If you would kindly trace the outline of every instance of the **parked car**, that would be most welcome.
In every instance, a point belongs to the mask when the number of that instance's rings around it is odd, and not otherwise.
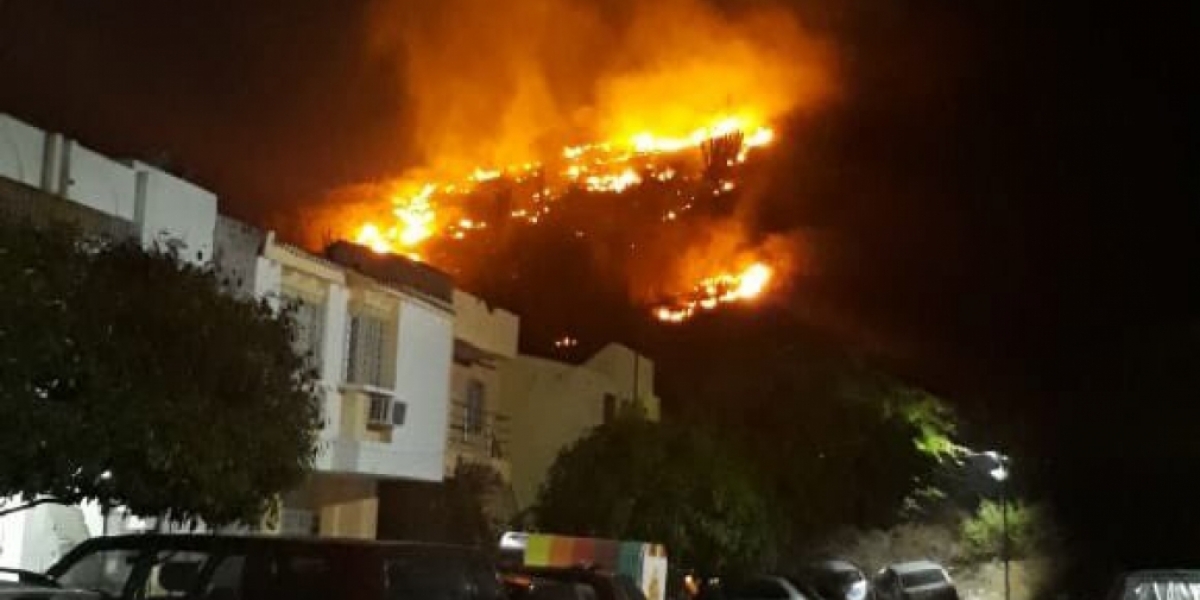
[[[1194,600],[1200,597],[1200,570],[1141,570],[1127,573],[1120,576],[1110,590],[1108,600]]]
[[[101,595],[83,590],[68,590],[49,587],[32,586],[20,584],[11,584],[0,580],[0,600],[101,600]]]
[[[777,576],[761,576],[740,580],[724,582],[702,595],[707,599],[718,600],[817,600],[818,596],[813,589],[800,579]]]
[[[105,600],[154,600],[172,598],[203,600],[384,600],[422,600],[428,598],[463,600],[502,600],[504,593],[494,568],[482,553],[466,548],[436,544],[258,536],[171,535],[157,534],[94,538],[79,545],[46,572],[62,588],[86,589],[97,593]]]
[[[842,560],[829,560],[808,564],[800,572],[797,577],[802,580],[824,600],[867,600],[869,592],[869,583],[865,574],[855,564]]]
[[[636,583],[626,575],[614,573],[599,569],[583,567],[521,567],[504,571],[503,578],[511,600],[646,600],[645,596]]]
[[[876,577],[873,586],[876,600],[958,600],[959,596],[951,578],[945,568],[939,564],[927,561],[917,561],[894,564],[883,569]]]
[[[99,600],[99,596],[95,593],[82,590],[63,589],[52,579],[42,574],[32,572],[19,569],[0,568],[0,600]]]

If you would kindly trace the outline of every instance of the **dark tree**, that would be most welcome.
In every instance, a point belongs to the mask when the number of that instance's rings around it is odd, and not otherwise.
[[[292,320],[263,301],[245,301],[219,293],[217,276],[210,270],[183,263],[169,253],[145,251],[133,242],[105,243],[81,237],[67,230],[0,221],[0,279],[6,283],[0,298],[0,494],[74,502],[93,499],[107,506],[124,505],[137,514],[219,524],[256,521],[268,510],[277,494],[299,485],[312,463],[320,421],[314,374],[294,349]]]
[[[564,450],[553,465],[535,511],[538,525],[547,532],[665,543],[673,563],[711,573],[759,568],[772,552],[773,531],[769,510],[752,478],[750,469],[711,437],[696,429],[625,418],[596,429],[592,434]]]

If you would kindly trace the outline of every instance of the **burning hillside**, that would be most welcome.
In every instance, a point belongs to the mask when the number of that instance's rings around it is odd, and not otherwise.
[[[663,322],[678,322],[722,304],[755,300],[776,285],[792,259],[776,249],[768,255],[740,221],[741,207],[751,200],[741,189],[756,157],[776,141],[772,124],[790,111],[811,105],[827,91],[820,55],[786,12],[760,9],[735,13],[722,12],[699,0],[672,0],[660,3],[622,3],[616,16],[589,12],[568,2],[498,4],[479,0],[454,0],[445,7],[414,12],[403,5],[380,3],[373,50],[385,56],[404,55],[406,88],[415,94],[415,144],[426,153],[426,165],[380,182],[348,187],[331,195],[332,216],[317,223],[326,235],[351,238],[381,253],[401,253],[469,279],[483,268],[495,270],[499,246],[522,243],[537,230],[548,230],[590,247],[593,260],[617,261],[633,296]],[[606,53],[576,55],[564,71],[561,53],[547,53],[542,43],[561,43],[564,49],[608,48]],[[710,244],[714,227],[726,241],[735,232],[732,243]],[[480,57],[481,46],[495,53]]]

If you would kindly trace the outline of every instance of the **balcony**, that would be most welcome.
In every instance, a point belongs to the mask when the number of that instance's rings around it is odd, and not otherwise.
[[[487,465],[491,467],[507,480],[510,474],[507,447],[511,435],[510,420],[508,416],[495,411],[471,411],[466,401],[454,400],[451,405],[446,444],[446,473],[451,475],[459,463]]]

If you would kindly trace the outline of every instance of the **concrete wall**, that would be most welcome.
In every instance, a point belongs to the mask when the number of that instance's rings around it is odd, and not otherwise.
[[[547,473],[561,449],[584,436],[603,421],[603,398],[605,393],[611,393],[613,386],[597,373],[539,358],[521,357],[502,367],[503,410],[510,416],[513,434],[510,444],[511,482],[518,506],[523,509],[533,505]]]
[[[651,419],[658,420],[660,412],[660,403],[654,392],[654,376],[655,366],[653,361],[642,356],[626,346],[614,343],[606,346],[585,362],[586,367],[601,374],[609,380],[614,387],[614,394],[623,401],[635,399],[643,405]]]
[[[114,160],[62,135],[43,131],[23,123],[7,115],[0,114],[0,178],[8,179],[130,223],[136,227],[140,241],[146,246],[169,242],[179,245],[181,257],[194,263],[205,263],[211,260],[217,212],[217,199],[215,194],[144,163]]]
[[[41,185],[46,133],[0,112],[0,177],[11,179],[32,187],[37,187]]]
[[[181,257],[199,263],[211,261],[213,252],[213,241],[217,215],[217,198],[215,194],[144,163],[135,162],[136,190],[135,220],[138,224],[143,246],[147,246],[180,244]]]
[[[519,330],[519,317],[506,310],[490,306],[483,300],[460,290],[454,290],[453,303],[455,315],[454,337],[493,355],[510,358],[515,357],[517,353]]]
[[[252,226],[219,214],[214,227],[213,254],[214,265],[226,291],[242,298],[257,297],[255,286],[258,261],[266,240],[266,233]]]
[[[68,199],[125,220],[134,221],[136,209],[136,171],[129,166],[112,160],[71,140],[66,140],[62,142],[58,193]]]
[[[508,445],[512,487],[519,507],[523,509],[535,504],[538,491],[559,452],[604,422],[604,400],[610,394],[620,403],[629,402],[633,389],[633,350],[615,344],[607,347],[581,366],[523,355],[500,366],[500,408],[510,419],[510,441]],[[653,361],[639,356],[639,379],[642,399],[652,420],[658,419],[658,401],[652,389]],[[650,376],[643,381],[640,376],[643,370]],[[628,362],[628,370],[620,367]]]

